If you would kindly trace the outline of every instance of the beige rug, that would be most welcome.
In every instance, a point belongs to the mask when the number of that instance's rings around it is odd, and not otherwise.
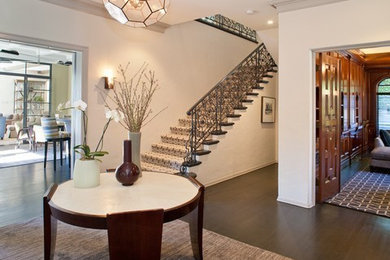
[[[101,230],[83,229],[65,224],[59,222],[57,240],[55,259],[108,259],[107,235],[105,230]],[[10,225],[0,228],[0,259],[43,259],[43,230],[41,218],[36,218],[27,223]],[[226,237],[204,229],[203,239],[204,247],[204,259],[266,259],[279,260],[290,259],[279,255]],[[189,237],[188,224],[179,220],[164,224],[164,228],[162,248],[162,259],[180,259],[184,260],[193,259]]]

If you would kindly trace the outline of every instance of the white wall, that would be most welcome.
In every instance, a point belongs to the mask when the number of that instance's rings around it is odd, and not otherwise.
[[[279,54],[279,29],[277,28],[274,28],[270,29],[257,31],[258,36],[265,45],[267,49],[270,53],[277,64],[278,64]]]
[[[103,82],[101,78],[105,69],[116,69],[117,65],[131,61],[134,69],[146,61],[155,72],[160,83],[160,87],[152,103],[152,109],[156,112],[167,106],[165,111],[142,130],[142,151],[149,150],[151,144],[160,140],[160,135],[169,132],[169,126],[176,125],[179,118],[184,117],[187,110],[257,46],[253,43],[197,22],[193,22],[172,26],[163,34],[140,29],[134,29],[121,25],[114,21],[34,0],[14,0],[2,5],[0,12],[0,33],[7,33],[88,47],[89,56],[88,67],[88,85],[83,87],[88,89],[88,113],[90,122],[88,134],[88,141],[93,147],[98,139],[101,130],[105,122],[103,102],[96,91],[96,85],[102,87]],[[122,141],[128,137],[126,131],[114,123],[110,127],[105,140],[105,148],[111,154],[103,159],[102,169],[115,167],[121,162],[121,151]],[[273,140],[264,140],[268,142],[267,147],[259,146],[255,148],[262,157],[264,153],[271,152],[270,157],[260,159],[269,162],[273,161]],[[264,127],[270,137],[274,131],[268,127]],[[252,164],[259,166],[259,160]],[[256,115],[256,123],[261,119]],[[228,156],[236,156],[228,152]],[[226,175],[233,173],[225,171]],[[207,170],[208,174],[212,171]]]
[[[245,111],[236,111],[236,113],[240,113],[242,117],[235,119],[228,119],[236,124],[232,126],[222,128],[229,132],[225,135],[213,137],[221,142],[220,143],[204,148],[212,150],[210,154],[202,156],[198,159],[203,163],[189,170],[198,174],[198,178],[204,185],[211,185],[230,178],[247,173],[260,168],[267,166],[276,162],[275,150],[276,132],[275,130],[277,123],[261,123],[261,96],[275,97],[277,85],[277,77],[270,79],[268,84],[264,84],[264,90],[256,90],[260,96],[250,96],[247,98],[255,101],[250,104],[244,103],[249,108]]]
[[[279,147],[279,195],[278,200],[305,207],[311,207],[315,204],[314,151],[315,147],[314,80],[313,62],[311,50],[344,46],[351,47],[351,45],[376,43],[390,40],[390,24],[388,20],[388,11],[390,7],[390,1],[384,0],[353,0],[344,2],[279,14]]]
[[[51,95],[52,116],[58,113],[57,108],[60,103],[64,103],[71,99],[71,82],[72,66],[68,66],[56,64],[52,64],[52,90]],[[69,110],[62,112],[62,114],[70,114]]]
[[[0,75],[0,93],[1,91],[0,98],[0,111],[4,116],[9,115],[14,113],[14,83],[15,77],[11,76]]]
[[[259,37],[265,45],[267,49],[272,56],[277,65],[278,63],[279,65],[279,29],[277,28],[272,28],[274,29],[269,29],[265,30],[257,31],[257,33]],[[275,90],[275,97],[277,101],[276,106],[277,111],[279,110],[278,105],[279,107],[278,86],[278,80],[279,76],[277,73],[274,78]],[[277,160],[278,156],[278,124],[276,124],[275,127],[275,160]],[[276,114],[276,121],[278,116]]]

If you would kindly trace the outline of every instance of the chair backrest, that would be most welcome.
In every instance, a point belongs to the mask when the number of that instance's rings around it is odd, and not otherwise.
[[[23,127],[23,121],[21,120],[19,121],[15,121],[14,124],[15,130],[18,135],[19,133],[19,132]]]
[[[58,126],[54,117],[42,117],[41,120],[42,130],[43,128],[43,133],[46,139],[50,139],[59,138],[59,131]]]
[[[4,138],[5,131],[6,127],[6,117],[1,116],[0,119],[0,138]]]
[[[34,125],[33,128],[35,140],[35,142],[39,143],[43,143],[47,141],[46,140],[43,130],[43,129],[41,125]]]
[[[150,260],[160,260],[162,235],[164,210],[162,208],[157,210],[152,210],[133,212],[126,212],[107,215],[108,242],[110,259],[127,259]]]
[[[71,133],[71,118],[61,118],[57,119],[57,122],[60,122],[64,124],[65,132]]]

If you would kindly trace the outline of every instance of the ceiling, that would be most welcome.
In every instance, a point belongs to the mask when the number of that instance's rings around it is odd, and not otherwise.
[[[72,61],[73,57],[73,53],[56,50],[48,48],[44,48],[35,46],[27,45],[15,42],[12,42],[4,40],[0,40],[0,50],[14,50],[20,53],[19,55],[9,54],[2,52],[0,52],[0,58],[3,62],[0,61],[3,67],[11,67],[13,63],[6,63],[7,59],[25,60],[27,61],[47,63],[52,63],[50,64],[56,63],[59,61],[65,62],[68,61]]]
[[[218,14],[221,14],[256,30],[260,30],[278,27],[278,17],[277,10],[268,3],[268,0],[238,0],[240,1],[227,0],[171,0],[167,15],[162,18],[161,22],[171,25],[183,23],[207,16]],[[246,14],[246,10],[252,10],[255,12],[250,15]],[[102,4],[102,0],[88,0],[97,3]],[[273,20],[274,24],[270,25],[266,24],[268,20]]]
[[[161,22],[147,28],[147,29],[159,31],[163,32],[167,26],[183,23],[207,16],[218,14],[223,15],[255,30],[262,30],[278,27],[278,12],[282,12],[318,6],[348,0],[238,0],[169,0],[170,4],[167,15],[162,18]],[[103,0],[40,0],[47,2],[74,9],[88,13],[105,17],[109,16],[103,5]],[[116,2],[125,0],[111,0]],[[251,14],[246,14],[249,10]],[[272,24],[267,23],[271,20]]]
[[[382,47],[368,48],[361,49],[359,50],[365,54],[371,54],[386,53],[390,53],[390,46],[384,46],[386,47]]]

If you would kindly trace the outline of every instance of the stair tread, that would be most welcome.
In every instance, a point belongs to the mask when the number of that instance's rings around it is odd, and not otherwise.
[[[240,107],[235,107],[232,109],[237,110],[245,110],[248,108],[244,106],[238,106]]]
[[[258,96],[259,94],[260,93],[253,92],[250,92],[246,93],[246,95],[253,96]]]
[[[202,144],[207,145],[211,145],[219,143],[219,140],[215,140],[209,139],[211,140],[206,140],[202,142]]]
[[[198,156],[200,156],[209,154],[212,152],[210,150],[201,149],[199,150],[198,150],[194,153]]]
[[[223,135],[227,133],[227,131],[219,130],[221,131],[211,131],[210,133],[213,135]]]
[[[241,117],[241,114],[228,114],[227,117],[238,118],[236,117]]]
[[[230,126],[234,125],[234,122],[222,122],[221,121],[220,126]]]
[[[170,155],[159,153],[153,152],[148,151],[141,154],[141,156],[145,156],[156,157],[162,159],[164,159],[174,161],[183,161],[183,157],[181,157]]]
[[[252,87],[252,89],[256,89],[260,90],[264,89],[264,87],[256,86],[257,87]]]

